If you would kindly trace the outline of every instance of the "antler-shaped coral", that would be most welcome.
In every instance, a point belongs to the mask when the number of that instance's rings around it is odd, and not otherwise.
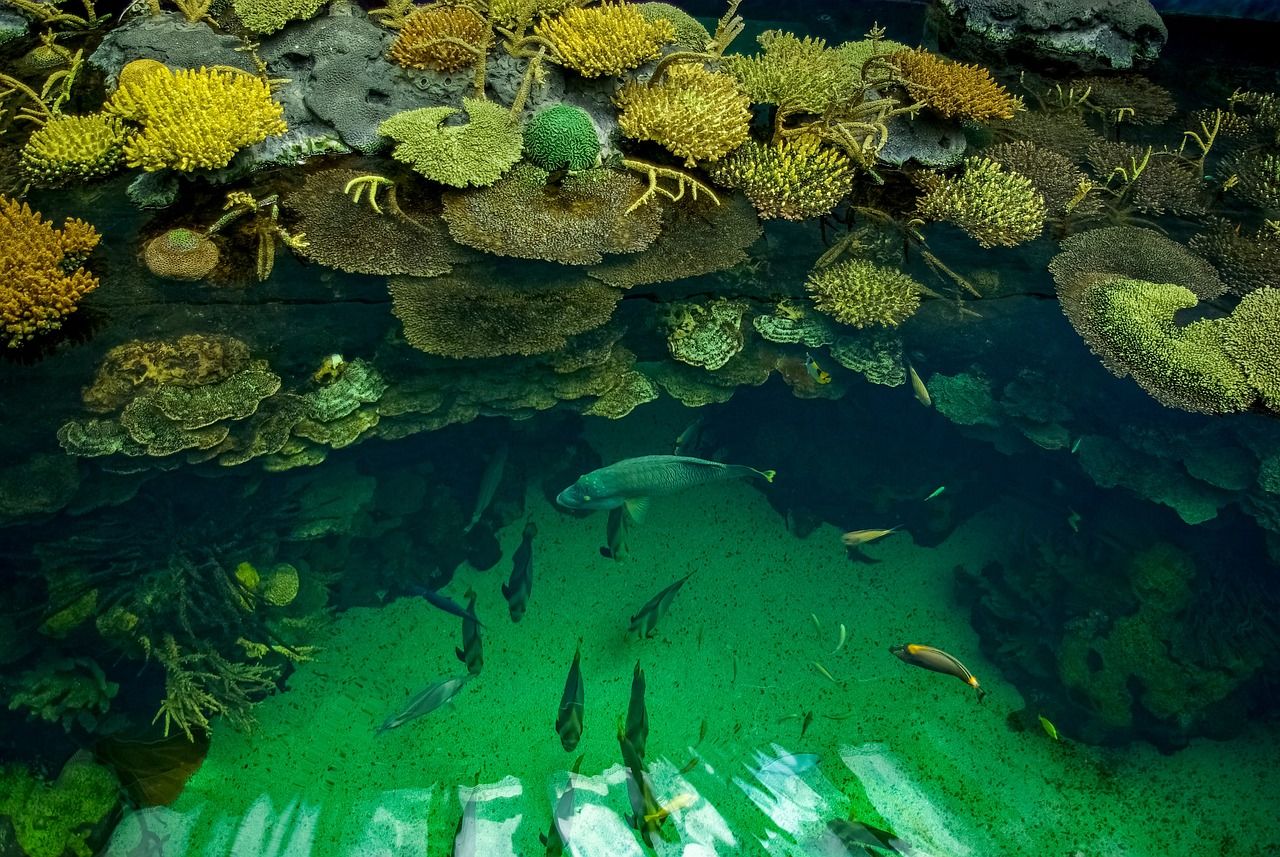
[[[387,188],[387,197],[393,212],[398,208],[395,197],[395,181],[375,174],[356,176],[345,185],[343,190],[344,194],[350,194],[352,202],[358,205],[363,197],[367,199],[368,203],[374,212],[379,214],[383,213],[377,202],[377,194],[380,188]]]
[[[680,170],[655,164],[637,159],[624,158],[622,162],[626,168],[647,175],[648,187],[641,195],[624,213],[629,214],[653,199],[658,193],[672,201],[678,201],[683,198],[687,189],[693,199],[697,200],[699,192],[706,194],[718,206],[721,201],[711,188],[691,175]],[[660,177],[673,180],[676,184],[675,190],[671,190],[659,184]]]

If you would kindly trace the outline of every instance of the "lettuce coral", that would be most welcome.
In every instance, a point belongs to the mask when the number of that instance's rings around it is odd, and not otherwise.
[[[1027,177],[1007,170],[990,158],[974,157],[965,160],[963,172],[956,176],[931,175],[920,178],[925,191],[917,203],[917,212],[926,220],[953,222],[985,248],[995,246],[1012,246],[1038,237],[1044,226],[1047,210],[1044,197]]]
[[[549,173],[530,164],[520,164],[496,184],[475,191],[445,193],[443,214],[453,238],[461,244],[499,255],[581,265],[599,263],[605,253],[629,253],[643,250],[653,242],[661,228],[661,207],[647,204],[629,212],[643,191],[643,184],[633,176],[608,169],[593,169],[567,175],[560,184],[548,184]]]
[[[475,64],[487,49],[490,37],[490,27],[481,15],[467,6],[426,5],[416,8],[404,21],[388,53],[389,58],[401,66],[418,69],[432,69],[443,72],[453,72]]]
[[[669,352],[678,361],[712,371],[722,368],[744,348],[743,318],[751,306],[746,301],[718,298],[707,302],[682,301],[670,304],[667,308],[665,322]]]
[[[260,78],[240,71],[217,69],[186,69],[173,72],[150,61],[134,61],[121,72],[121,83],[108,101],[105,110],[141,127],[126,143],[123,151],[128,165],[151,171],[169,168],[184,172],[225,167],[239,149],[286,131],[282,106],[273,99],[269,84]],[[147,63],[144,73],[126,73],[137,62]]]
[[[860,259],[851,259],[812,271],[805,285],[817,308],[842,323],[858,328],[878,326],[897,326],[914,314],[920,305],[921,285],[907,274]]]
[[[30,135],[21,152],[21,168],[29,180],[41,186],[57,186],[73,181],[90,181],[113,173],[122,159],[126,137],[126,129],[118,117],[100,113],[81,116],[59,115],[52,118]]]
[[[524,127],[524,152],[527,159],[542,169],[553,171],[560,169],[583,170],[594,166],[600,158],[600,143],[595,126],[588,114],[580,108],[565,104],[556,104],[540,109]]]
[[[144,260],[147,267],[156,276],[167,279],[196,281],[203,279],[217,267],[220,256],[217,246],[204,234],[186,228],[175,228],[167,231],[149,241],[144,248]]]
[[[237,16],[247,29],[257,34],[271,34],[282,28],[291,21],[310,19],[325,5],[325,0],[233,0],[233,7]]]
[[[923,102],[935,111],[946,117],[981,121],[993,119],[1010,119],[1023,108],[1022,99],[1012,95],[992,79],[988,70],[979,66],[954,62],[923,49],[897,51],[887,58],[898,70],[904,85],[912,99]]]
[[[713,180],[724,186],[741,190],[755,206],[762,217],[803,220],[830,212],[852,189],[855,172],[853,161],[839,149],[825,145],[815,137],[804,135],[768,145],[749,140],[710,169]]]
[[[669,21],[662,19],[649,20],[631,3],[604,3],[599,6],[585,8],[574,6],[566,9],[558,15],[541,19],[534,28],[535,35],[552,45],[559,63],[589,78],[618,75],[659,56],[661,46],[676,40],[676,29]]]
[[[730,75],[710,71],[698,63],[682,63],[669,69],[658,83],[628,83],[615,95],[615,102],[621,111],[618,120],[622,132],[628,137],[656,142],[678,157],[683,158],[686,166],[696,166],[697,161],[717,161],[747,140],[750,120],[750,100]]]
[[[79,220],[68,219],[60,231],[25,204],[0,196],[0,336],[10,348],[15,348],[43,333],[59,329],[64,318],[75,311],[81,299],[98,286],[98,278],[78,266],[101,239],[93,227]]]
[[[523,148],[523,138],[520,126],[502,106],[483,99],[467,98],[462,101],[469,120],[463,124],[444,124],[459,111],[450,107],[426,107],[400,113],[380,123],[379,133],[396,141],[393,157],[412,166],[417,172],[435,181],[455,187],[492,185],[520,159]]]

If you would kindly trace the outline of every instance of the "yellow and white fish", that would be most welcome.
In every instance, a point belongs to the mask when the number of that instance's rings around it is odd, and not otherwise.
[[[830,373],[822,369],[810,353],[806,353],[804,363],[805,368],[808,375],[816,384],[823,385],[831,383],[832,379]]]

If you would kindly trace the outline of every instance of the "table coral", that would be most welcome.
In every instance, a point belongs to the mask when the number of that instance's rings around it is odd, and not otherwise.
[[[153,171],[169,168],[184,172],[225,167],[240,149],[286,131],[282,106],[273,99],[269,83],[255,76],[234,70],[184,69],[175,72],[148,64],[144,74],[128,74],[132,62],[121,73],[121,83],[106,104],[105,110],[141,127],[125,144],[124,152],[127,165]]]
[[[747,140],[750,120],[750,100],[731,75],[710,71],[699,63],[683,63],[670,68],[658,83],[628,83],[615,95],[615,102],[621,111],[618,120],[622,132],[630,138],[653,141],[684,160],[685,166],[692,167],[699,161],[714,161],[720,159]]]
[[[220,257],[220,252],[212,240],[202,233],[184,228],[171,229],[152,239],[145,246],[143,255],[147,269],[160,278],[193,281],[204,279],[217,267]]]
[[[417,69],[432,69],[443,72],[454,72],[475,64],[486,52],[490,38],[490,26],[480,14],[466,6],[427,5],[418,7],[405,19],[388,53],[390,59],[402,66]]]
[[[430,179],[453,187],[484,186],[493,184],[520,159],[523,148],[523,138],[520,126],[503,106],[483,99],[467,98],[462,101],[469,120],[462,124],[445,124],[460,111],[450,107],[428,107],[399,113],[379,124],[379,134],[394,139],[393,157]]]
[[[1153,229],[1129,226],[1117,226],[1089,230],[1069,237],[1061,243],[1059,252],[1048,265],[1060,294],[1093,275],[1107,274],[1156,283],[1172,283],[1185,287],[1202,299],[1211,299],[1223,294],[1225,287],[1211,266],[1182,245]]]
[[[544,260],[574,265],[598,264],[606,253],[629,253],[643,250],[655,240],[661,228],[661,206],[647,204],[629,212],[644,190],[642,182],[630,175],[607,169],[593,169],[568,175],[558,184],[548,184],[549,173],[530,164],[520,164],[493,186],[463,193],[449,192],[444,195],[444,216],[454,241],[498,255]]]
[[[30,135],[21,152],[21,165],[24,175],[35,184],[52,187],[72,182],[91,181],[113,173],[122,160],[127,131],[119,118],[106,114],[85,115],[58,115],[51,118]]]
[[[946,117],[981,121],[993,119],[1010,119],[1024,107],[1021,98],[1014,96],[993,80],[988,70],[980,66],[957,63],[923,49],[912,49],[893,53],[887,58],[898,70],[904,85],[912,99],[923,102],[935,111]]]
[[[678,302],[670,305],[666,311],[667,344],[671,355],[678,361],[709,370],[718,370],[744,347],[743,319],[750,306],[747,302],[720,298],[706,303],[690,302]]]
[[[581,108],[565,104],[556,104],[540,109],[524,127],[524,152],[527,159],[542,169],[553,171],[560,169],[583,170],[595,166],[599,159],[601,147],[596,128],[589,115]]]
[[[676,29],[669,21],[659,18],[650,21],[631,3],[604,3],[594,7],[569,7],[556,16],[545,17],[536,24],[533,33],[553,46],[558,62],[586,77],[615,76],[658,57],[662,45],[676,40]]]
[[[98,286],[98,278],[77,266],[99,242],[98,232],[82,221],[68,218],[60,231],[25,204],[0,195],[0,336],[10,348],[15,348],[40,335],[60,328],[64,318],[75,311],[81,299]]]
[[[314,16],[325,4],[325,0],[233,0],[233,6],[237,16],[247,29],[257,34],[271,34],[282,28],[291,21],[305,20]]]
[[[920,179],[925,191],[917,202],[917,212],[926,220],[953,222],[985,248],[996,246],[1012,246],[1037,238],[1043,229],[1047,211],[1045,199],[1027,177],[1007,170],[993,160],[984,157],[966,158],[963,171],[957,176],[930,176]]]
[[[1220,321],[1223,344],[1227,352],[1243,370],[1248,381],[1259,394],[1264,405],[1280,414],[1280,288],[1268,288],[1255,290],[1244,296],[1229,317]]]
[[[249,347],[240,340],[222,334],[188,334],[171,340],[134,340],[112,348],[105,355],[90,386],[83,391],[82,399],[88,410],[98,413],[110,412],[126,404],[139,394],[163,384],[185,386],[195,386],[220,381],[243,369],[250,363]]]
[[[916,312],[920,305],[921,285],[905,273],[861,259],[849,259],[811,272],[805,285],[817,309],[852,327],[897,326]]]
[[[855,172],[853,161],[840,150],[824,144],[813,136],[786,138],[777,144],[765,144],[754,141],[746,142],[727,157],[711,166],[712,179],[723,186],[741,190],[755,206],[762,217],[803,221],[830,212],[852,189]]]

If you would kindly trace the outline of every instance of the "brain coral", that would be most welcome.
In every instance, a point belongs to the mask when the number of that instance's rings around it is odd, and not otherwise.
[[[921,179],[926,191],[917,202],[917,209],[921,217],[928,220],[953,222],[978,242],[981,247],[1012,246],[1038,237],[1043,229],[1047,211],[1044,197],[1027,177],[1007,170],[993,160],[983,157],[965,159],[963,172],[957,176],[930,175]]]
[[[34,183],[45,186],[56,186],[72,181],[88,181],[108,175],[116,169],[122,159],[127,130],[119,118],[105,114],[91,114],[86,116],[57,115],[32,133],[22,150],[21,161],[23,172]]]
[[[633,176],[608,169],[593,169],[567,175],[560,184],[548,184],[549,173],[530,164],[520,164],[494,186],[473,191],[445,193],[443,214],[455,241],[495,254],[581,265],[599,263],[605,253],[627,253],[640,251],[653,242],[661,228],[661,207],[649,204],[627,213],[643,191],[643,184]]]
[[[620,109],[619,126],[627,137],[654,141],[685,161],[686,166],[695,166],[699,160],[712,161],[720,159],[746,141],[751,116],[749,99],[730,75],[710,71],[698,63],[682,63],[669,69],[658,83],[628,83],[618,93],[614,99]]]
[[[604,3],[594,7],[569,7],[557,16],[543,18],[535,27],[534,34],[552,44],[560,63],[586,77],[614,76],[659,57],[661,46],[675,40],[677,31],[670,22],[660,18],[649,20],[631,3]]]
[[[740,189],[755,206],[762,217],[802,220],[828,213],[851,191],[854,178],[854,165],[846,154],[810,136],[788,138],[772,145],[749,141],[712,166],[711,175],[716,182],[730,188]]]
[[[480,14],[466,6],[427,5],[416,8],[404,21],[388,54],[389,58],[400,65],[411,68],[452,72],[473,65],[486,50],[490,36],[490,26]]]
[[[184,228],[175,228],[168,231],[150,240],[145,247],[144,258],[147,268],[155,275],[166,279],[185,280],[201,280],[217,267],[220,255],[217,246],[206,235]]]
[[[419,173],[435,181],[455,187],[491,185],[522,157],[523,139],[520,127],[506,108],[485,99],[467,98],[462,101],[469,120],[463,124],[444,124],[459,111],[450,107],[429,107],[398,113],[380,124],[379,133],[396,141],[393,157],[412,166]]]
[[[583,170],[595,165],[600,155],[600,143],[594,123],[585,111],[572,105],[558,104],[540,109],[524,127],[524,153],[529,160],[540,168],[550,171],[566,168],[572,170]]]
[[[896,326],[912,315],[920,305],[921,285],[910,276],[893,269],[883,267],[862,259],[850,259],[815,271],[809,275],[806,287],[817,308],[843,323],[859,328],[877,326]]]
[[[270,34],[282,28],[290,21],[310,19],[325,5],[325,0],[233,0],[233,6],[237,15],[246,28],[255,33]]]

